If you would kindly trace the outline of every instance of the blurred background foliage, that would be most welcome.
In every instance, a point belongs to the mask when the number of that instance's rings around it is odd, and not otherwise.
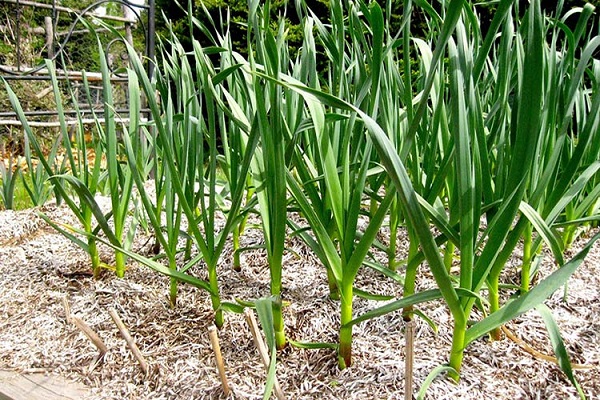
[[[246,21],[248,9],[247,0],[191,0],[194,2],[192,7],[194,16],[203,21],[206,17],[203,8],[207,9],[214,21],[219,21],[226,16],[228,10],[232,19],[229,28],[233,41],[241,53],[245,53],[246,39],[244,22]],[[164,18],[160,18],[161,13],[168,20],[172,21],[173,29],[184,45],[190,43],[190,35],[185,8],[187,6],[185,1],[180,2],[183,7],[174,5],[174,0],[156,0],[158,32],[163,36],[169,32]],[[288,36],[290,45],[301,44],[301,28],[297,25],[299,21],[295,1],[275,0],[271,3],[271,17],[275,22],[279,16],[284,16],[289,29]],[[404,4],[404,0],[393,0],[389,1],[377,0],[391,22],[392,32],[398,32],[402,23]],[[482,24],[481,28],[483,32],[487,31],[487,26],[493,17],[497,6],[496,1],[467,1],[473,5],[481,18]],[[415,12],[412,17],[412,24],[411,31],[417,36],[426,37],[424,29],[427,29],[426,16],[418,7],[414,7]],[[303,3],[318,16],[327,15],[329,7],[329,0],[307,0]],[[563,13],[575,7],[581,7],[589,2],[596,7],[600,6],[600,0],[564,0],[563,7]],[[559,1],[554,0],[541,0],[541,8],[548,15],[553,15]],[[519,7],[523,12],[527,9],[528,0],[519,0]],[[428,1],[435,9],[442,9],[439,1]],[[199,32],[193,32],[197,38],[204,36]],[[566,23],[574,25],[576,21],[572,20]]]
[[[247,56],[246,22],[248,11],[248,0],[190,0],[193,16],[204,23],[210,18],[218,25],[220,24],[229,31],[234,48],[242,55]],[[166,39],[170,36],[169,25],[184,47],[191,50],[191,35],[205,46],[214,45],[209,37],[198,29],[191,33],[188,22],[187,11],[189,4],[184,0],[177,1],[169,0],[156,0],[157,35]],[[270,5],[272,26],[274,30],[278,25],[279,18],[283,18],[286,24],[290,56],[294,58],[302,42],[302,28],[299,24],[299,12],[310,10],[319,17],[329,14],[329,0],[306,0],[302,2],[303,9],[297,10],[297,1],[279,0],[271,0]],[[384,12],[384,17],[390,20],[391,34],[399,33],[402,22],[405,0],[373,0],[380,4]],[[497,8],[497,1],[477,1],[467,0],[474,8],[480,18],[482,34],[485,34]],[[411,17],[411,35],[426,39],[428,26],[426,13],[413,1],[413,13]],[[587,2],[597,7],[600,6],[600,0],[563,0],[561,16],[574,7],[583,7]],[[541,0],[542,11],[548,16],[555,17],[557,5],[561,2],[554,0]],[[318,69],[324,75],[328,71],[322,54],[317,56]],[[524,14],[530,0],[518,0],[520,13]],[[597,10],[595,15],[589,23],[590,29],[599,29]],[[428,1],[440,13],[443,1]],[[573,30],[578,19],[572,18],[565,22]],[[411,61],[413,75],[419,75],[418,67],[415,61]],[[317,51],[322,51],[321,43],[316,43]],[[230,24],[225,26],[229,17]],[[416,58],[411,54],[411,60]]]

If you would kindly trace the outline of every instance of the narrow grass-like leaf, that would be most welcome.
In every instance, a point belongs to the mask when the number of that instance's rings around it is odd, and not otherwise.
[[[270,352],[270,361],[267,373],[267,377],[263,399],[267,400],[269,399],[274,386],[276,374],[276,334],[274,328],[273,306],[272,302],[281,300],[270,298],[259,298],[255,302],[256,311],[259,317],[268,348]]]
[[[465,338],[465,346],[495,328],[515,318],[540,304],[559,288],[566,283],[571,275],[581,264],[593,245],[600,237],[600,233],[592,237],[581,251],[559,269],[547,277],[528,292],[511,301],[495,312],[474,325],[467,330]]]
[[[459,373],[453,368],[447,365],[439,365],[431,371],[421,385],[421,386],[417,395],[417,400],[424,400],[428,389],[436,378],[444,373],[451,373],[455,375]]]
[[[561,369],[577,390],[582,400],[586,398],[581,386],[575,377],[573,371],[568,353],[560,333],[560,330],[549,308],[545,304],[541,304],[535,307],[543,319],[548,333],[559,365]]]
[[[70,175],[59,175],[50,177],[51,180],[63,180],[70,184],[74,189],[79,197],[81,202],[86,204],[91,210],[95,218],[102,230],[113,245],[120,246],[120,242],[113,232],[103,212],[95,199],[94,195],[91,193],[86,185],[78,179]]]
[[[42,213],[37,213],[37,215],[45,221],[49,225],[82,249],[87,252],[89,251],[88,243],[84,242],[78,237],[72,233],[74,229],[68,225],[64,224],[60,224],[51,220],[49,217]]]
[[[300,342],[289,339],[289,342],[292,346],[303,349],[331,349],[335,350],[340,346],[336,343],[316,343]]]
[[[564,265],[563,250],[561,243],[555,234],[538,213],[531,206],[524,202],[522,202],[519,209],[527,218],[552,251],[554,257],[560,266]]]

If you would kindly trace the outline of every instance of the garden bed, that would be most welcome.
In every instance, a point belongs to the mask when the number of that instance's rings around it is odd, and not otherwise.
[[[90,387],[90,399],[181,399],[224,398],[208,336],[213,314],[208,294],[182,283],[176,309],[168,307],[168,279],[132,262],[123,280],[106,271],[97,281],[90,274],[88,256],[47,225],[35,213],[39,210],[0,211],[0,369],[21,372],[43,372],[83,383]],[[307,350],[288,347],[278,355],[277,376],[287,399],[404,399],[404,322],[399,312],[357,325],[354,330],[353,366],[340,372],[334,350]],[[460,382],[457,386],[446,379],[436,379],[427,393],[430,399],[556,399],[577,398],[576,392],[557,366],[523,350],[522,345],[506,338],[494,343],[482,338],[467,348]],[[595,399],[600,390],[600,245],[596,244],[570,281],[565,302],[562,291],[557,292],[545,303],[552,309],[574,363],[594,367],[574,372],[589,399]],[[337,342],[339,304],[329,299],[325,270],[299,239],[289,239],[284,264],[284,289],[286,332],[295,341]],[[264,388],[265,372],[243,315],[226,313],[224,326],[219,333],[232,399],[260,399]],[[420,308],[440,326],[437,336],[421,318],[416,320],[414,380],[417,390],[432,369],[446,362],[450,346],[451,316],[442,302],[429,302]],[[269,271],[265,254],[261,249],[244,253],[242,272],[231,270],[231,249],[226,249],[220,264],[219,277],[224,301],[252,300],[269,294]],[[552,349],[541,317],[532,311],[507,325],[508,329],[537,351],[552,355]],[[376,293],[401,296],[401,286],[377,276],[366,268],[357,276],[356,287]],[[122,339],[108,312],[111,307],[116,309],[151,367],[146,376]],[[108,353],[98,362],[96,349],[80,330],[67,321],[63,298],[68,300],[70,311],[97,332],[108,348]],[[55,221],[73,222],[69,209],[50,204],[40,209]],[[252,246],[262,243],[262,232],[248,228],[241,245]],[[423,265],[418,282],[418,290],[436,287],[429,271]],[[519,253],[515,255],[506,269],[505,282],[518,277]],[[359,315],[381,303],[356,298],[354,315]],[[148,253],[153,244],[149,237],[139,234],[133,250]],[[555,267],[549,255],[542,264],[541,275],[546,277]],[[576,243],[565,258],[570,258],[583,243]],[[104,261],[110,262],[113,252],[106,248]],[[197,266],[194,274],[203,277],[204,272]]]

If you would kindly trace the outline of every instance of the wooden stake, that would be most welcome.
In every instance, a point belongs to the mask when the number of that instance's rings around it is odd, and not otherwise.
[[[46,39],[47,57],[48,59],[52,59],[54,56],[54,36],[52,19],[49,15],[44,18],[45,28]]]
[[[415,321],[411,319],[406,322],[405,341],[405,349],[406,354],[405,363],[405,400],[413,400],[413,375],[414,353],[414,341]]]
[[[97,347],[100,352],[101,356],[108,352],[108,349],[104,343],[92,328],[89,327],[84,321],[77,317],[71,315],[71,320],[75,326],[83,332],[93,344]]]
[[[64,308],[66,320],[68,324],[72,323],[70,308],[70,307],[67,296],[65,295],[66,296],[62,297],[62,303]]]
[[[223,391],[226,396],[230,394],[230,389],[228,385],[227,378],[225,372],[224,363],[220,347],[218,334],[217,331],[216,326],[212,325],[208,327],[208,330],[212,348],[215,355],[216,362],[219,373],[220,378],[222,385]]]
[[[143,372],[147,375],[149,370],[148,364],[137,346],[134,339],[131,336],[127,328],[122,321],[117,313],[115,309],[109,309],[109,313],[127,344],[134,356],[138,361],[140,365]]]
[[[251,309],[246,308],[244,312],[245,317],[250,329],[256,346],[258,350],[264,366],[267,372],[269,369],[270,359],[267,347],[263,340],[255,318],[253,313]],[[285,397],[276,377],[275,378],[274,386],[274,390],[276,397],[280,400],[285,400]]]

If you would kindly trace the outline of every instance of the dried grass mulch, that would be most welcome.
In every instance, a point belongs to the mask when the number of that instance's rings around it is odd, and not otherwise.
[[[202,399],[223,398],[207,331],[213,317],[207,293],[186,285],[181,285],[177,308],[169,309],[167,297],[168,279],[132,262],[124,280],[107,273],[98,280],[91,278],[86,255],[36,216],[36,210],[0,212],[0,369],[24,372],[45,372],[81,382],[90,387],[89,399]],[[305,350],[288,347],[278,355],[278,379],[288,399],[404,399],[404,322],[398,312],[359,325],[354,329],[353,366],[343,371],[338,370],[336,355],[330,350]],[[481,338],[466,349],[461,382],[457,386],[446,379],[436,379],[427,394],[430,399],[577,399],[576,392],[556,365],[533,356],[509,338],[493,343]],[[574,362],[595,367],[574,372],[590,399],[599,398],[600,388],[600,250],[598,243],[570,281],[566,301],[562,291],[556,293],[545,303],[552,309]],[[291,304],[284,309],[288,336],[297,341],[336,342],[339,305],[329,299],[324,268],[300,241],[292,239],[285,257],[284,298]],[[226,323],[219,334],[233,399],[261,399],[265,373],[243,315],[226,314]],[[451,317],[442,302],[431,302],[420,308],[440,326],[437,335],[419,318],[416,329],[414,377],[417,389],[433,368],[446,362],[451,340]],[[232,301],[236,298],[250,300],[269,294],[269,274],[264,251],[257,250],[243,254],[243,270],[238,273],[231,270],[231,249],[226,249],[219,272],[223,300]],[[552,349],[541,318],[533,311],[506,325],[510,331],[541,353],[552,354]],[[150,365],[151,373],[144,375],[122,339],[108,313],[109,308],[116,309]],[[76,326],[67,323],[63,301],[66,296],[73,315],[79,317],[96,331],[110,350],[96,365],[97,350]],[[365,269],[358,276],[357,287],[376,293],[401,296],[401,287]],[[41,209],[54,220],[72,222],[71,213],[63,207],[48,205]],[[256,245],[262,242],[260,230],[248,229],[241,245]],[[355,315],[382,304],[356,298]],[[434,287],[434,281],[423,266],[418,290]],[[505,280],[515,279],[520,255],[516,254],[506,270]],[[133,248],[143,254],[152,245],[141,234]],[[555,268],[548,255],[542,265],[541,276],[547,276]],[[110,263],[111,252],[104,248],[102,257]],[[570,251],[573,256],[581,242]]]

